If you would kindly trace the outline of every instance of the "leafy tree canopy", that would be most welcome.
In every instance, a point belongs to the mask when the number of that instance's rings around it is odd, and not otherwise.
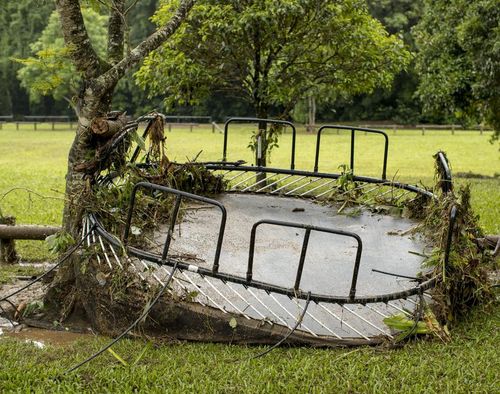
[[[20,65],[11,61],[11,57],[24,57],[29,55],[29,44],[34,41],[46,25],[48,17],[54,8],[53,2],[26,0],[17,0],[15,1],[0,1],[0,85],[2,88],[2,93],[0,96],[0,115],[8,115],[18,112],[28,112],[28,99],[24,90],[19,85],[16,75]]]
[[[187,21],[170,40],[148,57],[136,76],[139,83],[151,93],[165,93],[168,108],[178,104],[196,104],[213,92],[225,92],[244,99],[253,105],[256,115],[266,117],[271,106],[279,106],[286,117],[298,100],[308,94],[320,94],[324,97],[333,98],[371,91],[378,86],[390,84],[394,74],[408,64],[411,55],[404,48],[401,40],[388,34],[380,23],[369,15],[365,2],[358,0],[288,0],[284,1],[264,0],[201,0],[192,10]],[[170,17],[174,1],[164,1],[154,17],[155,22],[160,24]]]
[[[426,0],[424,17],[414,30],[417,44],[420,50],[417,61],[417,70],[420,74],[421,80],[418,92],[426,111],[447,114],[464,123],[485,120],[495,128],[497,139],[500,128],[500,6],[499,0],[432,0]]]
[[[38,39],[29,46],[34,56],[16,60],[24,65],[17,73],[22,86],[29,92],[31,101],[39,101],[41,96],[50,94],[57,100],[64,99],[68,100],[76,94],[81,81],[81,76],[71,62],[70,55],[72,50],[71,46],[66,46],[61,31],[61,27],[58,14],[55,10],[51,15],[47,25]],[[102,15],[90,8],[83,8],[82,12],[85,24],[94,49],[101,58],[106,54],[107,35],[107,16]]]

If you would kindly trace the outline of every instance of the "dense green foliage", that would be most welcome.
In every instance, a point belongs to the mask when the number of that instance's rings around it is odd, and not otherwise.
[[[80,78],[70,63],[69,56],[71,49],[64,46],[59,20],[52,1],[32,0],[25,0],[18,2],[0,2],[0,9],[0,64],[0,85],[3,89],[4,94],[0,96],[0,115],[20,114],[27,115],[46,115],[75,114],[71,109],[74,94],[78,89]],[[149,97],[129,78],[124,78],[118,85],[115,93],[114,104],[116,108],[124,109],[133,114],[140,114],[159,106],[161,100]],[[157,0],[145,0],[135,4],[134,11],[127,15],[127,50],[140,42],[153,31],[155,26],[149,19],[156,8]],[[102,56],[105,52],[106,47],[107,21],[105,3],[88,1],[83,9],[87,28],[96,51]]]
[[[422,120],[421,109],[421,103],[413,96],[418,84],[418,76],[414,68],[413,58],[407,69],[397,74],[391,87],[387,88],[378,88],[373,93],[358,95],[352,100],[340,100],[328,108],[322,108],[319,113],[320,118],[327,119],[352,120],[392,120],[401,124],[415,124]],[[368,7],[371,14],[383,24],[389,33],[400,35],[408,49],[415,53],[416,48],[411,30],[421,17],[422,0],[367,0]]]
[[[325,92],[317,92],[317,115],[319,120],[392,120],[397,123],[448,122],[477,123],[485,120],[489,125],[498,125],[498,91],[499,87],[498,2],[494,0],[455,1],[366,0],[367,8],[372,16],[379,20],[389,33],[397,35],[404,41],[406,48],[418,56],[418,68],[415,69],[413,61],[394,78],[394,82],[383,87],[366,86],[372,93],[355,95],[354,99],[338,98],[334,101],[323,99]],[[52,1],[36,0],[0,1],[0,84],[3,93],[0,97],[0,115],[21,114],[72,114],[67,101],[34,93],[33,85],[24,89],[17,77],[20,65],[11,58],[32,58],[42,48],[46,55],[61,52],[56,34],[53,42],[43,49],[41,33],[55,23],[50,16],[55,6]],[[249,116],[255,112],[254,107],[225,89],[221,93],[182,84],[180,91],[166,99],[176,107],[171,112],[195,115],[211,115],[218,119],[231,115]],[[154,91],[171,90],[171,86],[155,87],[143,91],[130,77],[121,80],[115,92],[114,107],[138,114],[157,108],[162,109],[162,97],[155,96]],[[127,48],[133,47],[156,28],[150,19],[157,8],[158,0],[143,0],[136,3],[133,12],[127,14]],[[83,2],[103,14],[107,13],[106,2],[92,0]],[[302,103],[294,111],[297,118],[307,111],[305,103],[307,96],[302,94]],[[212,45],[206,52],[213,58],[225,53]],[[208,24],[221,24],[231,18],[231,14],[221,16],[211,15],[219,17]],[[169,78],[177,77],[184,82],[194,75],[177,73]],[[181,104],[175,97],[196,101],[196,106]],[[317,29],[315,23],[310,23],[311,31],[309,43],[318,42],[311,32]],[[354,72],[351,76],[354,85],[363,83]],[[283,107],[273,105],[271,113],[276,114],[283,111]],[[54,77],[43,82],[47,88],[54,82]],[[242,43],[237,52],[245,52],[249,49]],[[419,26],[412,35],[412,28],[423,18]],[[53,94],[59,99],[62,95],[60,91]],[[418,95],[414,94],[421,79]],[[360,90],[350,86],[353,93]],[[227,33],[227,25],[220,33]],[[287,3],[277,2],[283,8]],[[168,62],[178,61],[187,59],[173,59]],[[229,67],[225,61],[223,71]],[[24,77],[28,82],[34,78]],[[415,46],[415,36],[419,45]]]
[[[500,128],[500,7],[498,0],[483,0],[477,1],[459,0],[447,1],[425,1],[424,16],[414,32],[419,50],[417,67],[421,80],[418,93],[424,103],[424,109],[430,112],[444,114],[457,119],[463,123],[487,121],[499,132]]]
[[[376,86],[389,86],[394,74],[407,64],[409,55],[395,36],[387,35],[381,24],[370,16],[362,0],[346,0],[341,2],[313,0],[302,1],[292,0],[277,2],[269,0],[249,1],[208,1],[202,1],[192,10],[188,21],[173,39],[149,56],[144,65],[136,75],[141,85],[156,93],[166,93],[166,104],[170,107],[177,102],[198,103],[212,91],[228,92],[249,102],[258,117],[267,117],[272,107],[279,107],[282,115],[287,116],[300,98],[310,94],[318,94],[325,99],[350,96],[356,93],[372,91]],[[171,16],[171,2],[166,1],[154,17],[159,24]]]
[[[30,44],[35,41],[45,26],[48,18],[54,8],[53,2],[44,1],[21,0],[17,1],[0,1],[0,86],[2,90],[0,97],[0,115],[9,115],[13,113],[26,113],[30,111],[49,111],[43,104],[30,107],[28,94],[21,86],[15,75],[20,65],[12,61],[10,57],[25,57],[30,55]]]
[[[72,97],[77,94],[80,84],[81,77],[77,72],[69,57],[72,48],[68,48],[65,44],[61,33],[58,13],[55,11],[50,15],[48,23],[38,40],[29,46],[34,56],[16,60],[25,66],[18,71],[18,77],[23,87],[28,91],[32,102],[39,102],[42,95],[52,95],[55,100],[63,99],[70,102]],[[101,15],[90,8],[83,8],[83,14],[85,23],[87,27],[92,44],[99,56],[103,57],[106,50],[106,33],[107,17]]]

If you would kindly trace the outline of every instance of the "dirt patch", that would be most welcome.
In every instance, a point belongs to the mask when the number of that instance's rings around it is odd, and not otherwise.
[[[26,307],[26,306],[35,301],[42,299],[46,289],[46,284],[38,282],[26,289],[8,299],[9,300],[0,302],[0,305],[5,312],[13,317],[17,309],[21,314]],[[0,287],[0,298],[12,293],[29,283],[25,280],[15,280],[13,283],[5,284]]]
[[[75,312],[64,326],[56,322],[45,313],[43,301],[50,278],[45,278],[41,281],[37,282],[23,290],[35,277],[15,277],[11,283],[0,285],[0,299],[18,290],[22,291],[0,302],[0,336],[9,337],[32,342],[37,346],[42,347],[46,345],[66,345],[82,338],[89,338],[91,332],[86,321]],[[23,265],[39,269],[43,272],[53,266],[47,263],[24,263]]]

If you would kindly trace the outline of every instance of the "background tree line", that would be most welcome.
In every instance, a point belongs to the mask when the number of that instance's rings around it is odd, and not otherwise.
[[[436,122],[476,123],[485,120],[492,125],[498,125],[499,91],[499,4],[497,0],[464,1],[392,0],[366,0],[371,15],[380,21],[389,33],[400,37],[413,57],[396,75],[392,83],[385,83],[364,94],[361,89],[350,89],[350,94],[333,94],[325,89],[315,92],[317,120],[388,120],[399,123]],[[64,55],[64,48],[53,1],[35,0],[0,2],[0,84],[3,93],[0,97],[0,114],[72,114],[71,98],[79,84],[71,79],[75,74],[69,66],[64,69],[60,60]],[[210,115],[221,120],[228,115],[255,115],[255,108],[249,101],[231,89],[194,90],[190,86],[192,98],[168,92],[166,98],[169,113],[196,115]],[[119,82],[112,105],[116,108],[126,109],[129,114],[139,114],[154,108],[165,111],[165,92],[139,76],[139,81],[144,89],[138,87],[131,73]],[[127,15],[128,45],[134,46],[155,29],[155,23],[149,19],[159,5],[159,0],[141,0],[135,5],[134,10]],[[93,6],[86,16],[93,41],[105,47],[105,10],[99,10],[99,1],[88,1]],[[310,97],[303,97],[293,104],[293,110],[289,111],[296,120],[306,122]],[[269,104],[269,115],[277,115],[284,111],[279,105]],[[213,14],[208,16],[213,23],[223,16]],[[183,44],[188,51],[189,40]],[[41,62],[45,73],[39,72]],[[363,61],[363,54],[359,54],[359,61]],[[185,72],[184,79],[192,76]],[[204,53],[205,58],[210,58],[209,53]],[[313,34],[321,34],[312,28]],[[59,72],[50,73],[51,68]],[[26,59],[21,62],[12,59]],[[193,55],[201,55],[191,50]],[[51,83],[50,75],[55,76]]]

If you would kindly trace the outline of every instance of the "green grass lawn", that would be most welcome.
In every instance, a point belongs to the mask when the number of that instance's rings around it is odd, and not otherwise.
[[[159,344],[148,348],[135,366],[123,366],[108,352],[71,375],[57,380],[53,378],[96,351],[107,342],[106,338],[82,340],[64,347],[51,346],[39,350],[32,344],[0,336],[0,392],[92,392],[219,393],[407,393],[498,393],[500,362],[498,351],[498,338],[499,308],[476,313],[454,331],[452,343],[445,344],[435,341],[412,342],[399,349],[375,348],[335,349],[287,348],[277,349],[265,357],[253,360],[248,360],[264,348],[193,343]],[[123,340],[112,349],[131,365],[147,344],[139,340]]]
[[[67,391],[122,392],[144,391],[159,392],[333,392],[410,392],[451,393],[470,392],[487,393],[500,392],[499,380],[500,358],[498,350],[500,310],[497,304],[477,311],[452,331],[453,342],[446,344],[435,341],[422,341],[411,343],[400,349],[370,348],[322,350],[304,348],[278,349],[264,358],[248,361],[260,348],[206,344],[166,344],[147,349],[136,366],[123,367],[111,354],[106,354],[77,372],[61,380],[50,379],[96,351],[107,339],[83,339],[69,346],[38,349],[31,344],[0,336],[0,391],[41,392]],[[16,215],[18,223],[59,224],[63,205],[64,178],[67,153],[73,136],[72,132],[46,130],[34,132],[29,125],[19,130],[4,125],[0,133],[0,207],[4,215]],[[390,142],[388,176],[405,182],[432,184],[434,162],[431,156],[441,149],[447,152],[454,172],[472,172],[489,176],[500,172],[499,146],[490,144],[488,133],[469,132],[429,131],[423,137],[419,131],[398,131],[395,136],[390,129]],[[168,134],[167,145],[170,157],[179,161],[193,157],[201,150],[200,161],[220,159],[222,155],[222,134],[212,134],[211,128],[198,128],[192,130],[176,128]],[[470,181],[473,192],[473,204],[487,233],[500,233],[500,179],[457,179],[458,185]],[[380,176],[383,149],[381,139],[360,133],[357,143],[355,174]],[[349,162],[348,136],[331,133],[323,137],[320,170],[337,171],[338,165]],[[296,168],[313,169],[315,136],[298,131]],[[242,158],[252,163],[252,156],[247,149],[249,128],[239,127],[229,137],[229,160]],[[124,340],[113,349],[130,363],[140,354],[145,345],[142,341]],[[271,156],[271,165],[285,167],[289,162],[290,133],[285,133],[279,147]],[[19,251],[27,260],[48,256],[42,242],[19,243]]]

